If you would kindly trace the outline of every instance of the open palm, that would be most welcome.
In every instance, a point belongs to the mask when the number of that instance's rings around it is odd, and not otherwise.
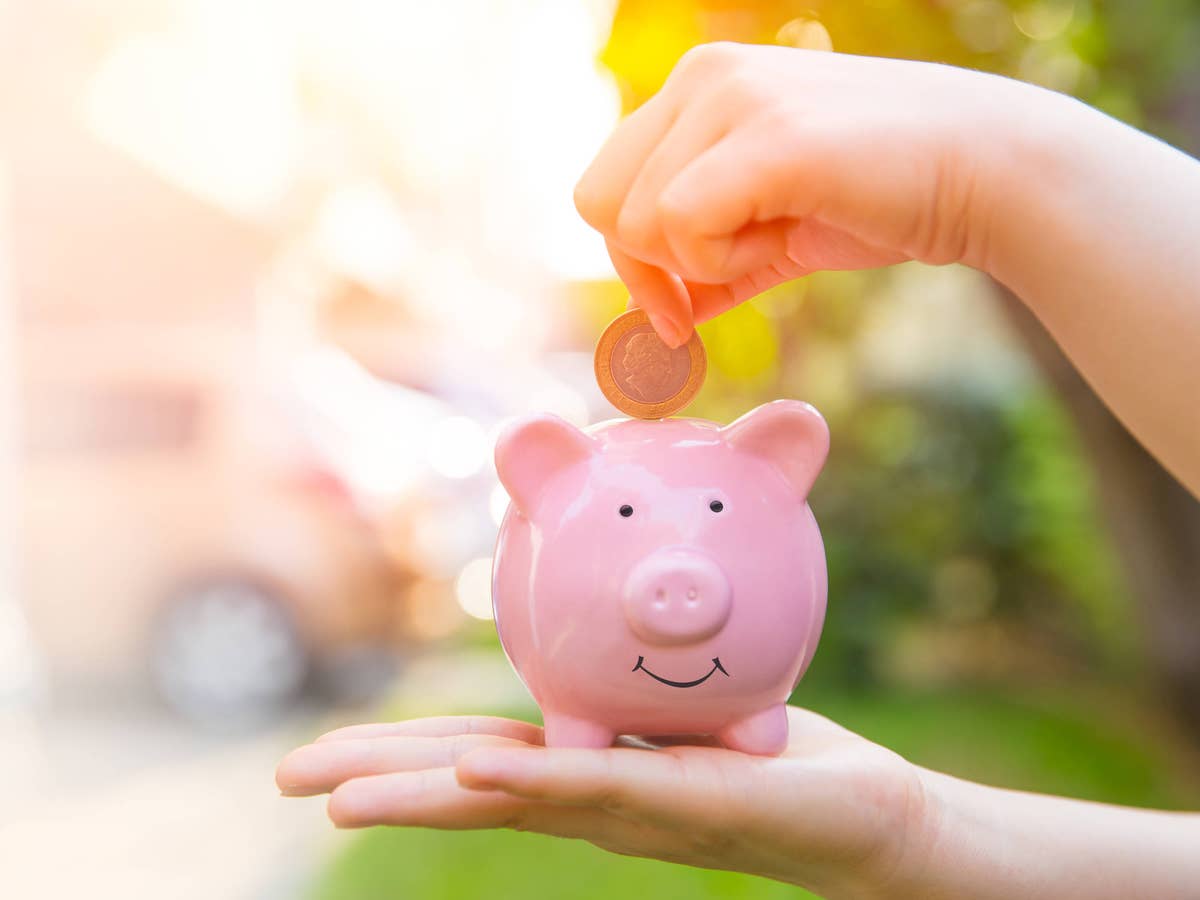
[[[278,767],[277,783],[289,797],[330,792],[329,817],[342,828],[384,824],[456,829],[511,828],[585,840],[612,852],[756,874],[824,890],[856,883],[879,885],[898,868],[911,837],[924,817],[924,791],[918,767],[812,712],[789,707],[790,744],[778,758],[755,757],[713,746],[631,742],[605,750],[545,749],[541,729],[526,722],[488,717],[448,717],[349,727],[331,733],[289,754]]]

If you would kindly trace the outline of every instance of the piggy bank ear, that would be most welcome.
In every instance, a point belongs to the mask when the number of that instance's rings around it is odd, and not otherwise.
[[[515,505],[525,514],[531,514],[541,491],[554,474],[572,465],[585,461],[599,449],[597,443],[577,428],[556,416],[542,414],[521,419],[506,427],[498,438],[495,451],[495,464],[501,482]]]
[[[829,450],[830,438],[828,428],[822,416],[810,404],[793,400],[779,400],[759,406],[722,429],[727,443],[770,462],[784,475],[799,499],[804,500],[824,465]]]

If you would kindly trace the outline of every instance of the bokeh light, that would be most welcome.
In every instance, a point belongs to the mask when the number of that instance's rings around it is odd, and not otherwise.
[[[470,477],[483,469],[490,454],[491,445],[486,432],[478,423],[464,416],[451,416],[436,423],[430,429],[427,440],[427,451],[429,463],[437,473],[448,478],[461,479]]]
[[[1036,41],[1050,41],[1062,35],[1071,23],[1075,13],[1076,3],[1071,0],[1051,0],[1051,2],[1036,2],[1015,10],[1013,16],[1017,28],[1026,36]]]
[[[482,557],[470,561],[464,566],[455,583],[455,596],[463,611],[477,619],[490,620],[493,616],[491,588],[492,557]]]

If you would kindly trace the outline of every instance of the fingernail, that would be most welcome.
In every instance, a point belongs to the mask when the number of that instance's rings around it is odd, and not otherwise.
[[[668,317],[655,313],[646,312],[651,325],[665,343],[673,349],[683,345],[690,336],[691,330],[683,327]]]

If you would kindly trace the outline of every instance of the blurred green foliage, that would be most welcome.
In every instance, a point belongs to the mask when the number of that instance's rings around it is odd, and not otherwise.
[[[838,446],[810,500],[825,532],[832,598],[823,643],[820,677],[861,680],[879,672],[879,654],[890,645],[893,629],[908,622],[957,626],[969,640],[969,625],[985,619],[1006,620],[1053,637],[1057,653],[1073,651],[1088,663],[1118,663],[1129,650],[1129,605],[1117,586],[1116,574],[1093,505],[1088,472],[1055,403],[1042,391],[1023,391],[992,405],[952,394],[893,394],[868,396],[832,422]]]

